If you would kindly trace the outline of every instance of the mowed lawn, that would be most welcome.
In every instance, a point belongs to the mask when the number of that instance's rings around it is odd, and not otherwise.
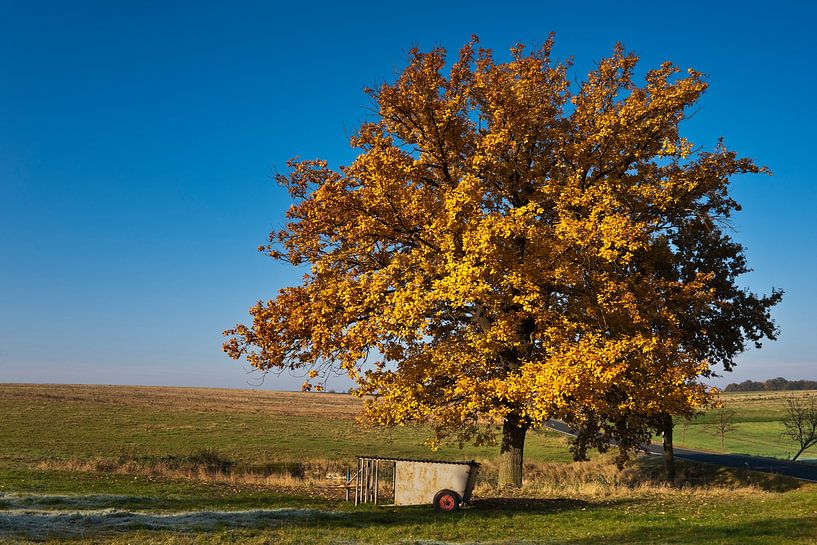
[[[207,544],[212,543],[561,543],[582,545],[607,541],[613,543],[817,543],[817,485],[748,473],[682,465],[682,472],[705,477],[679,487],[668,487],[637,477],[657,470],[654,461],[639,462],[626,470],[635,480],[618,479],[599,461],[571,465],[566,439],[550,431],[530,434],[525,459],[539,466],[528,468],[535,477],[520,493],[506,493],[481,484],[473,506],[453,514],[437,514],[430,506],[408,508],[354,507],[318,479],[260,482],[199,479],[137,470],[153,463],[200,460],[204,454],[240,467],[285,467],[298,462],[342,469],[359,454],[482,460],[489,466],[498,448],[448,445],[433,453],[421,444],[427,433],[423,429],[361,430],[354,423],[360,401],[350,396],[241,390],[92,386],[0,385],[0,543],[34,542]],[[766,417],[780,400],[728,397],[727,405],[743,408],[743,423],[769,425],[775,419]],[[687,447],[705,424],[697,422],[687,430]],[[583,484],[577,485],[569,476],[583,472]],[[713,439],[701,431],[701,442]]]

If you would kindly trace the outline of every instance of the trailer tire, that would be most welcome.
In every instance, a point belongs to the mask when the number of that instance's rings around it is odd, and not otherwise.
[[[452,512],[458,509],[462,501],[459,495],[453,491],[445,489],[438,492],[434,497],[434,505],[437,510],[443,512]]]

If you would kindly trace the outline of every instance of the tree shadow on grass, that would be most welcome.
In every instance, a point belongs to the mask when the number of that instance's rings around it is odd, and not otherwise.
[[[577,510],[589,510],[610,507],[615,504],[626,503],[626,501],[614,501],[603,503],[594,503],[578,499],[558,498],[549,499],[528,498],[489,497],[476,500],[459,510],[451,513],[439,513],[431,506],[387,506],[363,511],[347,512],[346,516],[334,519],[329,522],[333,526],[349,525],[358,527],[370,525],[389,524],[419,524],[435,522],[447,522],[456,521],[462,518],[479,519],[487,519],[528,515],[545,515]]]
[[[579,539],[566,539],[560,542],[566,545],[598,545],[601,538],[613,543],[619,543],[631,545],[642,545],[662,543],[691,544],[695,543],[706,544],[714,543],[743,545],[775,543],[813,543],[817,532],[817,517],[804,516],[791,518],[779,518],[760,520],[735,520],[734,522],[702,526],[689,524],[685,525],[654,523],[656,524],[622,527],[623,531],[604,535],[597,534]]]
[[[795,478],[784,475],[722,466],[715,464],[676,459],[677,477],[673,484],[678,487],[693,488],[697,487],[708,488],[721,488],[730,489],[752,487],[766,491],[782,493],[798,489],[802,486],[803,482]],[[658,484],[665,482],[663,461],[654,457],[638,459],[631,469],[633,484],[644,482]]]
[[[490,497],[475,500],[469,508],[472,512],[487,513],[512,512],[517,513],[555,513],[569,510],[586,509],[594,504],[583,500],[567,498],[524,498]]]

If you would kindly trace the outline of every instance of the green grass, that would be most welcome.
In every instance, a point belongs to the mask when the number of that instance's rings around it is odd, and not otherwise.
[[[338,514],[320,512],[305,519],[282,522],[274,527],[237,530],[219,529],[203,532],[131,531],[106,535],[85,534],[64,541],[75,543],[168,543],[181,544],[204,543],[310,543],[316,545],[334,543],[398,543],[441,542],[543,543],[585,545],[601,542],[646,544],[663,543],[740,544],[813,543],[817,534],[817,495],[813,486],[782,494],[760,494],[756,497],[741,496],[738,501],[728,497],[669,493],[665,496],[636,496],[629,498],[586,500],[567,498],[549,498],[513,501],[483,500],[472,508],[450,515],[438,515],[427,508],[363,508]]]
[[[717,410],[711,410],[692,421],[685,431],[680,423],[675,426],[675,446],[718,452],[722,451],[735,454],[746,454],[787,459],[799,450],[799,445],[790,439],[782,436],[783,426],[780,422],[785,413],[785,399],[789,396],[802,396],[817,395],[817,392],[748,392],[740,393],[721,394],[724,409],[735,411],[735,430],[725,435],[724,448],[721,449],[720,436],[716,435],[711,426],[717,415]],[[804,452],[799,459],[817,458],[817,446]]]
[[[360,431],[353,422],[359,401],[347,396],[195,389],[162,389],[117,387],[0,385],[0,543],[48,542],[122,545],[136,543],[198,544],[252,543],[369,544],[400,543],[543,543],[585,545],[600,543],[734,544],[817,543],[817,485],[799,483],[790,479],[681,463],[691,487],[677,489],[656,485],[627,487],[600,479],[597,485],[583,488],[557,483],[542,488],[530,487],[520,497],[482,488],[473,507],[446,516],[435,513],[431,507],[401,508],[354,507],[307,486],[291,488],[200,480],[159,475],[47,469],[43,462],[101,459],[168,460],[221,464],[222,460],[249,466],[276,465],[283,467],[297,461],[330,460],[346,465],[358,454],[491,460],[497,448],[447,445],[435,454],[422,445],[425,430]],[[782,398],[725,395],[727,406],[739,412],[738,430],[727,438],[727,449],[736,452],[773,453],[782,449],[773,433]],[[137,521],[131,526],[116,526],[126,514],[111,509],[142,513],[141,517],[202,511],[204,520],[223,511],[247,511],[269,517],[244,529],[220,522],[200,527],[184,523],[172,530],[150,530],[149,524]],[[570,458],[564,439],[552,433],[538,432],[530,435],[525,454],[528,461],[551,461],[561,467]],[[69,527],[51,535],[21,530],[21,525],[61,516],[75,517]],[[720,441],[704,432],[707,414],[687,430],[686,444],[717,450]],[[646,460],[627,471],[642,475],[657,474],[657,460]],[[290,518],[262,510],[309,509]],[[76,522],[86,516],[109,520],[113,526],[91,521]],[[681,445],[681,430],[676,428],[676,444]]]
[[[321,406],[310,407],[310,403],[330,394],[287,394],[299,408],[296,417],[287,414],[287,406],[256,407],[239,404],[224,390],[196,390],[202,397],[172,406],[155,403],[127,388],[109,389],[100,386],[96,396],[72,396],[70,391],[58,386],[52,397],[43,397],[49,386],[0,385],[0,459],[38,460],[43,459],[110,457],[160,458],[170,456],[184,456],[212,447],[231,460],[258,463],[281,460],[327,459],[351,462],[360,454],[451,459],[491,458],[496,454],[496,446],[467,446],[462,450],[456,445],[446,445],[433,452],[422,443],[430,435],[426,429],[407,428],[360,430],[351,416],[360,402],[351,396],[335,395],[344,408],[339,414],[324,413]],[[563,440],[555,432],[532,433],[526,445],[528,455],[536,459],[566,461],[570,459]],[[208,394],[225,402],[215,409],[206,403]],[[276,393],[262,392],[265,398]]]
[[[101,496],[95,507],[144,510],[245,509],[255,509],[267,506],[327,508],[334,504],[327,499],[303,494],[283,493],[258,487],[178,480],[153,477],[66,471],[40,470],[0,465],[0,494],[29,496],[35,498],[41,496],[58,497],[87,496]],[[55,509],[77,508],[69,502],[56,500],[51,503],[50,508]],[[116,496],[107,500],[103,496]]]

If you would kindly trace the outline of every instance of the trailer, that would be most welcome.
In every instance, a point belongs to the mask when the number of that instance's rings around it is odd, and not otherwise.
[[[358,458],[356,474],[348,479],[347,486],[354,489],[355,506],[362,503],[377,503],[385,499],[380,492],[380,478],[382,470],[391,470],[392,484],[391,505],[401,506],[433,504],[436,509],[445,512],[453,511],[470,501],[480,465],[474,461],[450,461],[362,456]]]

